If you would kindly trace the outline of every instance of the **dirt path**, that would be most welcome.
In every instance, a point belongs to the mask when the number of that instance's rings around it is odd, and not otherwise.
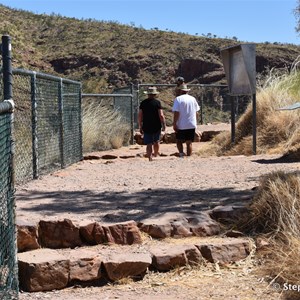
[[[17,208],[17,217],[33,221],[37,221],[43,218],[59,219],[67,217],[73,220],[80,219],[94,220],[104,222],[115,222],[131,220],[139,220],[172,211],[194,210],[205,210],[219,205],[248,201],[253,192],[251,189],[258,185],[259,177],[263,174],[278,170],[290,171],[299,170],[300,163],[279,162],[276,156],[252,156],[216,157],[202,158],[195,155],[191,157],[181,159],[169,155],[176,152],[176,145],[162,145],[160,150],[168,156],[155,158],[151,163],[146,158],[136,157],[137,153],[141,157],[144,152],[144,147],[140,146],[119,149],[113,151],[93,154],[100,156],[109,153],[120,157],[126,155],[133,158],[119,158],[111,160],[100,159],[96,160],[84,160],[65,169],[18,187],[16,192]],[[200,142],[196,147],[200,147]]]
[[[18,187],[16,192],[17,212],[17,219],[28,220],[36,222],[42,219],[57,219],[68,218],[75,221],[85,219],[108,223],[130,220],[140,220],[169,212],[184,211],[198,211],[210,209],[218,205],[249,202],[261,175],[277,170],[290,171],[299,171],[300,163],[290,163],[281,161],[275,156],[252,156],[218,157],[202,158],[196,155],[182,159],[169,155],[176,152],[176,145],[161,145],[161,152],[167,156],[159,157],[150,162],[143,156],[145,148],[141,146],[126,147],[108,152],[94,153],[94,155],[102,156],[107,153],[117,155],[117,159],[111,160],[101,159],[85,160],[60,171]],[[163,274],[147,274],[146,278],[141,282],[101,287],[73,288],[46,293],[21,294],[20,299],[131,299],[209,299],[257,299],[262,296],[266,299],[279,299],[279,294],[254,272],[255,268],[252,261],[222,269],[205,266],[198,269],[185,269]],[[202,143],[195,143],[194,147],[195,153]]]

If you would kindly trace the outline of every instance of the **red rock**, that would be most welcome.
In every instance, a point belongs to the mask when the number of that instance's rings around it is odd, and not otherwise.
[[[41,220],[39,223],[39,235],[41,242],[41,246],[50,248],[54,249],[59,248],[74,248],[78,246],[81,246],[82,242],[80,238],[79,228],[73,224],[71,220],[65,219],[62,221],[47,221]]]
[[[64,256],[59,254],[56,250],[46,249],[40,249],[21,253],[18,254],[18,258],[19,276],[20,286],[23,290],[31,292],[43,291],[47,291],[61,289],[66,287],[68,283],[69,273],[69,260]]]
[[[225,239],[221,241],[204,244],[198,244],[196,245],[200,251],[203,257],[210,262],[215,263],[217,262],[221,264],[225,264],[237,261],[246,258],[250,253],[251,249],[250,242],[245,239]]]
[[[38,228],[37,224],[31,224],[31,223],[20,220],[19,219],[16,223],[17,227],[17,247],[19,252],[27,251],[30,250],[39,249],[40,247],[38,240]]]
[[[143,253],[129,252],[125,249],[121,249],[122,253],[114,253],[108,257],[104,258],[103,265],[106,271],[107,275],[110,280],[115,281],[119,280],[123,278],[130,277],[143,276],[151,263],[151,257],[149,253]]]

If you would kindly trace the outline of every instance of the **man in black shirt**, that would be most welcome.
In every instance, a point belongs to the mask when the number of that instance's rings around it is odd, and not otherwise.
[[[156,95],[159,93],[155,87],[149,87],[147,91],[143,93],[148,94],[148,98],[142,101],[139,108],[139,115],[138,120],[140,133],[144,135],[144,144],[146,144],[146,150],[149,161],[152,161],[152,156],[156,157],[159,153],[159,142],[160,138],[161,130],[165,131],[166,126],[165,119],[160,101],[156,99]]]

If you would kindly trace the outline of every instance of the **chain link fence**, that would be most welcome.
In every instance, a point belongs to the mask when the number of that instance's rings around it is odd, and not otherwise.
[[[0,167],[0,178],[1,194],[0,199],[1,203],[0,220],[0,235],[1,239],[0,244],[0,299],[18,299],[18,274],[16,252],[16,246],[15,217],[14,190],[14,179],[13,156],[12,126],[13,120],[12,113],[13,109],[13,105],[9,102],[4,101],[0,103],[0,158],[1,162]]]
[[[82,141],[81,118],[81,83],[41,73],[17,69],[13,69],[13,84],[14,82],[13,96],[15,104],[15,120],[16,160],[15,164],[16,168],[16,182],[21,183],[36,178],[40,175],[47,174],[54,170],[59,169],[76,162],[82,159]]]
[[[11,69],[11,76],[7,79],[3,79],[4,72],[0,73],[1,80],[0,87],[0,96],[2,101],[0,105],[0,154],[1,164],[0,183],[1,187],[0,238],[0,299],[18,299],[18,277],[16,241],[14,186],[55,170],[65,167],[82,159],[81,83],[45,74],[25,70]],[[5,83],[10,89],[13,81],[14,112],[12,101],[3,101],[5,97]]]
[[[196,98],[200,107],[198,123],[200,124],[217,123],[231,123],[231,116],[233,113],[236,122],[245,111],[251,101],[251,96],[239,96],[234,98],[229,96],[228,87],[225,85],[197,84],[187,84],[190,89],[189,94]],[[150,86],[156,86],[160,93],[157,98],[161,100],[167,120],[167,126],[171,126],[172,122],[172,105],[175,98],[174,92],[176,85],[174,84],[141,84],[137,86],[138,102],[137,107],[142,100],[146,98],[143,92]]]
[[[134,140],[134,128],[137,116],[136,111],[136,105],[134,106],[135,99],[132,87],[123,87],[125,88],[116,89],[112,94],[82,94],[83,99],[82,104],[82,111],[84,116],[83,125],[83,152],[89,152],[102,150],[106,150],[110,148],[116,148],[129,144],[127,143],[133,144]]]

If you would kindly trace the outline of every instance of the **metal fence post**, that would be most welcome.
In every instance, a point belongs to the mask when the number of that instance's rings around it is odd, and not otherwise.
[[[60,150],[61,164],[61,168],[63,168],[65,167],[64,148],[65,143],[64,138],[64,123],[63,104],[63,80],[61,77],[59,82],[58,97],[58,103],[60,126]]]
[[[82,113],[82,84],[80,84],[79,97],[79,130],[80,148],[80,158],[82,161],[83,157],[83,135],[82,124],[83,120]]]
[[[204,98],[203,100],[204,96],[202,92],[200,99],[200,123],[202,126],[204,121],[203,118],[203,108]]]
[[[14,125],[13,102],[12,100],[13,96],[13,81],[12,70],[11,47],[11,39],[9,35],[2,35],[2,53],[3,75],[3,88],[4,100],[6,100],[12,104],[12,107],[9,118],[10,120],[10,153],[9,164],[8,168],[11,172],[8,179],[8,188],[9,188],[6,201],[7,201],[7,208],[10,212],[7,220],[8,222],[8,227],[12,229],[12,234],[9,240],[3,239],[3,232],[1,227],[1,240],[6,241],[7,245],[6,244],[7,249],[1,249],[6,251],[8,256],[7,258],[10,269],[9,280],[10,281],[5,283],[10,285],[5,287],[15,289],[16,296],[18,296],[19,285],[18,276],[17,244],[17,228],[15,224],[16,222],[15,205],[16,207],[14,194],[15,186],[15,152],[14,129]],[[3,207],[0,209],[3,210]]]
[[[235,103],[234,99],[235,100],[234,96],[228,95],[229,99],[230,97],[231,109],[231,143],[234,143],[235,141]]]
[[[12,91],[12,81],[13,81],[12,76],[12,72],[11,51],[11,40],[10,36],[6,35],[5,35],[3,36],[2,37],[2,54],[3,70],[3,74],[4,94],[4,98],[5,100],[12,99],[13,94]]]
[[[131,93],[131,97],[130,95],[131,102],[130,100],[131,106],[131,145],[135,144],[134,143],[134,110],[133,105],[134,107],[133,96],[133,86],[132,84],[130,89]]]
[[[38,158],[38,146],[37,125],[37,111],[36,90],[36,72],[32,72],[34,73],[31,76],[31,100],[32,120],[32,154],[33,162],[32,160],[33,166],[33,179],[37,179],[39,175]]]
[[[4,100],[12,100],[13,96],[12,88],[13,82],[12,70],[11,47],[11,39],[9,35],[3,35],[2,38],[2,54],[3,74],[3,78]],[[11,164],[12,168],[11,181],[12,187],[10,188],[14,189],[15,179],[15,160],[14,156],[15,152],[15,144],[13,130],[13,114],[11,114]]]
[[[257,130],[256,126],[257,128],[256,119],[256,94],[253,94],[252,97],[252,102],[253,118],[253,125],[252,123],[253,129],[252,127],[253,131],[253,154],[256,155],[256,149],[257,151],[256,147],[257,135]]]
[[[11,40],[10,36],[6,35],[2,36],[2,53],[3,75],[3,82],[4,96],[4,100],[12,100],[13,96],[12,88],[13,82],[12,70],[11,47]],[[11,114],[11,164],[12,168],[11,173],[11,185],[12,190],[14,189],[15,179],[15,156],[14,158],[15,150],[15,144],[13,130],[13,114]]]

